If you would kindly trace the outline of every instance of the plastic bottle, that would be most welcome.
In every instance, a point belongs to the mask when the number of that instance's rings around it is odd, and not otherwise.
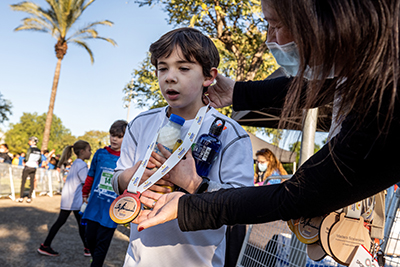
[[[87,223],[86,219],[82,219],[83,213],[84,213],[87,206],[87,204],[85,201],[82,205],[80,210],[79,213],[81,216],[81,225],[87,225]]]
[[[210,170],[219,153],[222,144],[218,137],[219,137],[223,130],[225,125],[225,120],[217,117],[211,126],[208,134],[204,134],[199,137],[196,143],[193,147],[192,153],[195,160],[197,173],[201,176],[208,176]]]
[[[167,124],[161,128],[157,139],[156,144],[161,143],[169,152],[173,153],[173,150],[178,140],[180,140],[180,136],[181,128],[185,121],[186,120],[177,115],[173,114],[171,114],[169,120]],[[155,152],[162,156],[163,156],[157,146],[154,149]]]

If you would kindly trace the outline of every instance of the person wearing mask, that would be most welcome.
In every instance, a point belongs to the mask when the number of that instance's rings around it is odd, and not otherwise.
[[[276,157],[272,151],[267,148],[264,148],[256,152],[256,156],[257,158],[255,170],[254,183],[257,186],[265,184],[275,184],[280,182],[280,179],[270,179],[268,180],[266,179],[272,176],[276,176],[287,175],[286,171],[283,167],[281,163]]]
[[[181,230],[186,231],[217,228],[223,225],[263,223],[278,220],[296,219],[301,217],[310,218],[322,215],[369,197],[400,181],[397,168],[398,157],[385,157],[400,147],[398,140],[400,133],[400,101],[397,95],[400,69],[399,58],[399,0],[337,0],[328,2],[308,0],[262,0],[262,9],[269,26],[267,43],[278,63],[285,69],[288,76],[264,81],[236,82],[222,76],[217,76],[217,84],[209,89],[209,97],[214,108],[233,104],[234,110],[259,109],[266,107],[281,107],[283,119],[301,110],[315,107],[329,102],[334,104],[333,126],[329,142],[303,164],[291,179],[279,184],[267,186],[220,190],[216,192],[194,195],[175,192],[161,196],[153,192],[144,192],[140,201],[147,206],[158,200],[152,211],[143,212],[136,221],[140,230],[177,218]],[[192,159],[190,150],[185,159],[175,167],[175,173],[183,175]],[[252,206],[247,203],[263,203],[265,209]],[[384,165],[385,169],[370,169],[378,164]]]

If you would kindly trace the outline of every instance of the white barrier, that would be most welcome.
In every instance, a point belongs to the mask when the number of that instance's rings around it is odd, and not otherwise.
[[[17,195],[20,191],[22,173],[24,167],[11,165],[10,164],[0,163],[0,197],[8,197],[15,201],[17,192]],[[48,195],[52,197],[54,193],[61,193],[62,188],[63,184],[63,175],[56,170],[47,170],[42,168],[38,168],[35,176],[36,182],[36,186],[34,191],[33,198],[37,195],[35,194],[44,195]],[[30,178],[28,177],[25,187],[26,188],[30,186]]]

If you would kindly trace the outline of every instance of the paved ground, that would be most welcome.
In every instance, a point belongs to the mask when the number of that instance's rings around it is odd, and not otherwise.
[[[53,197],[43,196],[35,198],[32,203],[18,203],[6,198],[0,198],[0,267],[51,267],[90,266],[90,257],[83,257],[83,246],[78,233],[78,227],[72,212],[65,225],[60,230],[53,241],[52,245],[53,249],[59,252],[61,256],[55,257],[51,257],[43,256],[37,253],[37,249],[44,240],[47,235],[49,229],[58,217],[61,197],[59,194]],[[116,231],[105,261],[103,267],[117,267],[122,266],[129,239],[129,230],[122,226],[118,226]]]

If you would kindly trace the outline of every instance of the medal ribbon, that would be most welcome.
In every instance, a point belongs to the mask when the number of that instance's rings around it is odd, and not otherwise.
[[[166,174],[177,164],[190,148],[196,137],[203,122],[204,118],[209,106],[208,105],[199,109],[199,110],[188,132],[185,137],[183,142],[178,149],[174,152],[172,154],[156,172],[143,183],[138,187],[141,178],[145,170],[151,154],[155,147],[157,138],[161,128],[160,126],[157,133],[148,147],[143,160],[141,164],[138,169],[132,177],[127,189],[128,192],[132,193],[143,192],[154,184]]]

